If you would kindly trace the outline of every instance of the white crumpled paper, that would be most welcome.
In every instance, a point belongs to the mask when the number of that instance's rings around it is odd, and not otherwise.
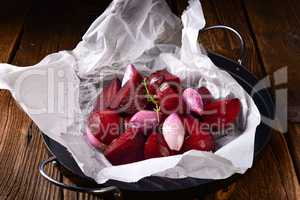
[[[7,64],[0,64],[0,88],[10,90],[14,97],[24,110],[44,133],[66,147],[72,154],[84,174],[94,179],[99,183],[103,183],[110,179],[128,182],[134,182],[146,176],[154,175],[175,178],[192,177],[208,179],[222,179],[230,176],[235,173],[243,173],[252,165],[253,159],[255,131],[260,121],[260,114],[252,99],[228,73],[217,68],[199,46],[197,40],[199,30],[205,26],[205,21],[199,0],[190,0],[188,9],[183,13],[181,22],[171,11],[164,0],[114,0],[101,16],[93,23],[84,36],[82,40],[73,51],[62,51],[48,56],[35,66],[18,67]],[[225,97],[238,97],[242,103],[242,111],[237,132],[221,139],[220,143],[224,145],[214,153],[197,151],[193,150],[180,155],[151,159],[120,166],[112,166],[101,153],[89,145],[82,130],[83,122],[101,88],[97,83],[107,81],[113,78],[116,74],[121,78],[127,64],[134,63],[139,70],[146,74],[161,68],[166,68],[181,78],[183,82],[197,86],[205,84],[212,91],[214,98]]]

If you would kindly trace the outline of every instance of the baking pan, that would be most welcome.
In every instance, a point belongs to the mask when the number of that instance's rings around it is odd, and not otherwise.
[[[143,199],[170,197],[174,199],[178,198],[201,197],[208,193],[227,186],[241,176],[236,174],[224,180],[212,180],[192,178],[173,179],[153,176],[144,178],[137,182],[133,183],[128,183],[112,180],[101,185],[97,184],[94,180],[84,175],[67,149],[44,134],[43,133],[44,142],[52,156],[47,160],[41,162],[39,169],[42,176],[52,183],[65,189],[82,192],[95,193],[104,197],[115,198],[139,197]],[[225,29],[234,33],[238,38],[241,44],[240,53],[240,57],[237,62],[214,53],[208,51],[208,55],[215,65],[231,74],[242,87],[250,94],[255,86],[258,82],[257,78],[242,65],[245,53],[244,41],[239,33],[235,30],[227,26],[219,25],[203,29],[202,32],[214,29]],[[273,119],[274,111],[274,107],[272,98],[268,89],[264,89],[256,91],[252,97],[258,108],[262,116]],[[271,128],[265,124],[261,122],[256,131],[255,140],[255,149],[254,160],[256,160],[270,139],[271,135]],[[74,182],[74,185],[67,185],[62,182],[55,180],[48,175],[45,170],[45,166],[53,163],[57,165],[64,174]]]

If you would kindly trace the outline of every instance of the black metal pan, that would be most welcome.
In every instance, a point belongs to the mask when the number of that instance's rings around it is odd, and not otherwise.
[[[52,157],[42,162],[39,169],[42,176],[52,183],[62,188],[75,191],[93,193],[105,196],[108,195],[115,198],[128,197],[139,197],[141,194],[143,199],[170,196],[180,198],[184,197],[186,199],[189,197],[201,196],[209,192],[227,186],[241,175],[235,175],[229,178],[222,180],[208,180],[192,178],[174,179],[153,176],[144,178],[138,182],[132,183],[128,183],[112,180],[102,185],[98,185],[95,181],[90,178],[85,176],[78,166],[73,158],[66,148],[56,142],[43,134],[44,142],[48,149],[52,155]],[[258,81],[242,64],[244,57],[244,42],[239,33],[230,27],[220,25],[203,29],[202,32],[212,29],[220,28],[229,30],[237,35],[241,43],[241,57],[237,62],[216,54],[209,52],[208,55],[215,64],[218,67],[225,70],[231,74],[249,94]],[[262,116],[269,118],[273,118],[274,113],[273,102],[270,93],[266,88],[262,90],[258,91],[252,96]],[[262,123],[257,127],[255,139],[255,161],[270,139],[271,135],[270,127]],[[52,179],[45,171],[45,166],[51,163],[57,163],[64,175],[70,178],[76,184],[72,185],[67,185],[59,181]]]

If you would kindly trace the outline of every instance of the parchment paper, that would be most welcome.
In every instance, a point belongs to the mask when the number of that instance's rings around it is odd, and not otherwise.
[[[230,75],[215,66],[198,43],[198,31],[206,25],[200,2],[196,0],[191,0],[187,9],[182,15],[181,20],[172,13],[164,0],[114,0],[101,16],[93,23],[77,46],[73,51],[63,51],[47,56],[39,63],[33,66],[23,67],[18,67],[7,64],[0,64],[0,88],[9,90],[24,110],[44,133],[66,147],[72,154],[79,166],[86,175],[94,179],[99,183],[103,183],[110,179],[128,182],[134,182],[146,176],[154,175],[175,178],[192,177],[210,179],[224,179],[235,173],[243,173],[252,166],[254,147],[255,130],[260,121],[260,114],[252,99]],[[219,147],[215,153],[192,150],[181,155],[151,159],[120,166],[112,166],[101,153],[90,146],[85,137],[83,129],[86,117],[103,85],[117,75],[122,78],[125,68],[130,63],[135,64],[143,74],[147,74],[158,69],[165,68],[180,77],[185,84],[196,86],[206,85],[216,98],[238,97],[242,103],[242,109],[236,131],[229,135],[217,140]]]

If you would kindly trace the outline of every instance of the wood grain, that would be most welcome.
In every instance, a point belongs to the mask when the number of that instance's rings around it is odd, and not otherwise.
[[[270,146],[273,154],[274,155],[268,154],[262,157],[262,159],[267,159],[268,156],[271,162],[271,159],[276,166],[275,170],[278,172],[264,173],[264,176],[272,177],[272,183],[277,182],[278,183],[273,186],[278,188],[274,191],[278,192],[278,196],[284,197],[288,199],[296,199],[299,195],[299,185],[297,179],[285,139],[283,135],[277,132],[274,132]],[[262,77],[266,74],[264,72],[270,73],[270,71],[263,60],[265,56],[261,54],[260,46],[255,47],[256,43],[257,41],[251,41],[251,35],[257,39],[257,30],[253,34],[251,29],[245,30],[249,26],[245,26],[248,21],[247,16],[232,14],[231,15],[228,13],[242,13],[237,10],[243,10],[243,6],[236,1],[227,2],[221,3],[224,1],[212,1],[217,11],[220,21],[229,25],[233,27],[238,27],[240,31],[246,39],[246,43],[251,42],[250,44],[255,48],[250,48],[250,61],[246,62],[246,66],[250,66],[251,71],[260,77]],[[249,191],[251,191],[251,185],[246,183],[252,183],[256,180],[254,179],[251,181],[241,181],[242,185],[237,184],[240,186],[245,185],[245,188]],[[266,28],[262,25],[256,24],[251,26],[262,29],[262,28]],[[253,194],[260,188],[253,188]],[[259,177],[252,173],[251,177]],[[262,165],[266,165],[268,163],[261,162]],[[281,190],[279,188],[280,183],[282,183]],[[259,194],[260,199],[264,194]],[[263,69],[255,69],[260,67],[263,67]],[[264,181],[258,180],[255,182],[262,182]],[[277,173],[280,176],[273,176]],[[260,5],[257,1],[255,5]],[[266,180],[264,184],[269,184]],[[259,187],[259,184],[256,184],[256,187]],[[256,54],[255,51],[259,51]],[[221,13],[224,12],[223,16]]]
[[[283,3],[277,0],[271,2],[257,0],[241,2],[237,0],[207,0],[202,2],[208,25],[223,24],[231,26],[241,32],[245,39],[247,52],[245,64],[254,74],[260,78],[274,71],[283,65],[289,65],[289,79],[291,91],[289,95],[294,106],[297,101],[296,84],[298,80],[296,65],[299,61],[299,5],[295,0],[289,0]],[[10,62],[22,66],[35,64],[48,54],[61,50],[74,48],[90,24],[107,6],[108,1],[99,1],[95,0],[83,1],[78,0],[52,1],[48,0],[40,2],[36,0],[24,25],[24,17],[27,13],[26,4],[17,4],[8,0],[9,4],[0,15],[0,62]],[[38,129],[26,115],[20,109],[7,91],[0,91],[0,100],[0,199],[45,199],[84,200],[101,199],[93,195],[63,191],[49,184],[38,174],[37,167],[40,161],[48,157]],[[261,157],[248,172],[227,191],[220,191],[211,195],[208,199],[299,199],[299,185],[286,141],[282,134],[274,132],[271,143],[267,146]],[[200,40],[207,48],[234,59],[238,57],[239,44],[234,36],[227,32],[219,31],[212,31],[201,36]],[[291,124],[289,132],[287,136],[297,172],[300,173],[300,151],[299,146],[300,130],[299,125]],[[176,0],[178,14],[186,7],[186,1]],[[48,170],[52,177],[62,179],[60,173],[51,166]],[[1,16],[8,16],[12,10],[18,10],[17,15],[9,19]],[[65,183],[71,183],[70,181],[64,178]]]
[[[31,5],[31,0],[18,1],[16,0],[9,0],[11,1],[7,1],[1,2],[1,9],[2,7],[0,14],[0,30],[1,28],[0,35],[0,63],[3,62],[11,62],[12,59],[18,46],[18,44],[19,40],[22,35],[23,25],[25,17],[29,10]]]
[[[287,140],[291,154],[292,158],[294,162],[295,167],[298,179],[299,181],[300,173],[300,135],[300,124],[290,123],[289,124],[289,129],[287,134],[286,135]]]
[[[42,199],[51,199],[55,198],[59,195],[57,190],[49,186],[49,183],[41,182],[41,177],[37,177],[37,167],[39,160],[34,159],[45,153],[45,151],[41,145],[40,138],[36,138],[37,130],[30,120],[17,106],[8,91],[1,90],[0,93],[0,116],[1,114],[0,127],[1,132],[0,137],[0,199]],[[15,53],[18,48],[18,43],[22,35],[24,21],[28,10],[31,6],[31,1],[15,1],[6,1],[2,3],[3,8],[0,13],[0,62],[11,62],[15,55]],[[50,169],[50,174],[54,176],[58,175],[57,171]]]
[[[299,187],[293,165],[286,143],[285,138],[281,134],[274,132],[271,143],[266,149],[262,156],[246,174],[237,182],[236,191],[232,194],[231,199],[270,199],[275,196],[279,199],[296,199],[299,194]],[[242,35],[246,43],[246,55],[245,66],[254,73],[257,77],[261,78],[265,76],[267,71],[264,66],[264,62],[262,61],[259,48],[256,44],[255,38],[250,26],[248,17],[244,11],[244,6],[239,0],[219,0],[217,1],[202,1],[202,4],[207,23],[207,26],[218,24],[222,24],[230,26],[238,30]],[[206,33],[200,37],[200,41],[204,44],[205,47],[228,57],[236,58],[239,46],[233,35],[219,31],[218,32],[212,31],[210,33]],[[256,5],[260,5],[260,3],[256,1]],[[185,5],[181,0],[180,4]],[[216,194],[213,199],[217,199]]]
[[[38,165],[41,160],[47,157],[38,129],[32,122],[27,115],[25,115],[7,91],[1,91],[0,106],[1,104],[1,118],[0,129],[2,130],[0,144],[0,156],[1,160],[0,165],[0,199],[57,199],[60,195],[58,189],[43,180],[38,173]],[[23,30],[23,19],[20,15],[15,21],[10,18],[7,18],[4,24],[9,24],[11,32],[5,31],[1,32],[4,39],[11,43],[6,48],[1,61],[24,64],[37,62],[40,58],[37,53],[33,54],[24,53],[23,58],[17,53],[16,58],[14,52],[19,48],[17,38],[21,39],[21,30]],[[24,3],[19,4],[15,2],[13,7],[17,12],[28,8],[22,4]],[[56,178],[60,176],[58,171],[51,168],[49,170],[49,174]],[[24,48],[23,42],[29,39],[26,33],[23,39],[22,37],[22,48]],[[1,30],[5,30],[5,27],[1,28]],[[30,38],[30,41],[34,41],[34,39]],[[13,9],[9,11],[13,13]],[[6,46],[2,44],[2,48]],[[17,13],[17,16],[21,13]]]
[[[1,161],[0,166],[0,193],[1,199],[63,199],[63,195],[62,190],[50,184],[40,176],[37,169],[40,162],[48,157],[38,129],[26,115],[18,108],[10,95],[6,92],[1,92],[1,100],[0,104],[2,107],[1,112],[0,129],[2,129],[0,147],[0,157]],[[80,6],[76,5],[74,1],[42,1],[44,2],[35,1],[30,14],[25,21],[23,38],[22,36],[16,55],[11,63],[22,66],[35,64],[48,54],[61,50],[74,48],[77,43],[80,39],[82,34],[86,30],[89,23],[92,19],[93,13],[97,7],[93,7],[85,18],[74,18],[79,12]],[[50,167],[49,172],[53,178],[60,179],[60,173]]]
[[[242,9],[241,5],[239,1],[233,1],[229,0],[227,4],[223,1],[201,1],[204,12],[207,27],[209,26],[223,24],[231,27],[237,30],[241,34],[245,41],[246,47],[246,58],[244,63],[256,76],[260,78],[264,72],[260,62],[259,62],[254,43],[247,21],[246,17]],[[231,32],[220,30],[212,30],[208,32],[202,33],[199,37],[199,41],[203,46],[212,51],[233,59],[233,60],[237,60],[240,56],[239,54],[240,46],[239,42],[235,36]],[[185,9],[187,5],[187,1],[178,0],[177,2],[178,13],[181,13]]]
[[[244,12],[242,6],[238,0],[231,0],[227,1],[211,1],[216,12],[219,23],[229,26],[233,28],[239,32],[242,36],[245,42],[245,50],[246,56],[243,65],[247,67],[251,72],[255,74],[257,78],[262,78],[264,75],[264,69],[258,55],[257,49],[253,40],[251,31]],[[228,57],[236,59],[240,57],[239,53],[240,45],[236,37],[230,32],[226,32],[226,35],[223,35],[223,37],[218,37],[218,48],[214,48],[218,51],[225,52],[221,54],[223,54]],[[209,20],[211,18],[207,17],[205,18]]]
[[[288,103],[289,109],[293,114],[290,115],[292,118],[298,120],[300,115],[300,109],[299,105],[300,99],[297,86],[300,79],[300,75],[298,71],[300,47],[299,45],[300,39],[300,27],[299,29],[300,8],[299,4],[294,1],[288,0],[284,4],[280,1],[272,1],[272,10],[267,5],[269,1],[265,1],[259,8],[256,4],[256,1],[249,2],[245,1],[245,7],[249,16],[249,20],[251,23],[256,36],[257,43],[260,48],[262,59],[268,73],[271,74],[281,67],[288,66]],[[287,135],[289,146],[299,178],[300,170],[300,151],[299,146],[300,136],[296,129],[297,125],[291,125]],[[275,87],[282,88],[282,84]]]
[[[249,21],[253,30],[255,37],[266,72],[273,78],[273,89],[286,89],[286,84],[288,84],[288,105],[289,109],[293,114],[289,115],[292,120],[300,120],[300,96],[298,90],[298,84],[300,80],[299,68],[300,58],[300,5],[296,1],[288,0],[284,2],[277,0],[272,1],[244,1],[244,5],[249,18]],[[290,123],[289,129],[286,135],[287,137],[288,144],[295,166],[298,176],[298,181],[300,176],[300,150],[299,146],[300,136],[298,127],[300,126],[297,124]],[[276,79],[274,72],[283,67],[288,67],[288,83],[285,81],[279,81],[280,79],[284,80],[283,76]],[[283,119],[281,123],[286,123]]]
[[[268,0],[264,1],[254,0],[252,1],[244,1],[245,8],[247,12],[251,26],[255,36],[261,57],[267,73],[270,75],[280,68],[287,66],[288,68],[288,75],[289,99],[288,97],[289,106],[300,106],[300,96],[298,92],[298,84],[300,80],[299,68],[300,58],[300,7],[299,2],[292,0],[287,0],[283,2],[279,0]]]

